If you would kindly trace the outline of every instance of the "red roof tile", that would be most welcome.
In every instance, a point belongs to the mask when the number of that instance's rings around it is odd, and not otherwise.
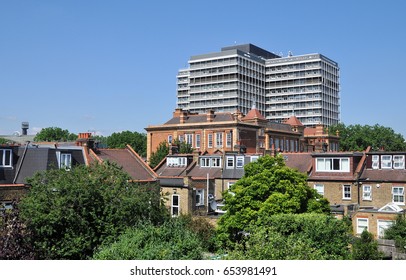
[[[255,119],[266,120],[266,118],[260,113],[258,109],[254,108],[250,110],[245,117],[242,118],[243,121]]]
[[[291,116],[291,117],[284,121],[284,123],[288,124],[292,126],[304,126],[299,120],[296,116]]]

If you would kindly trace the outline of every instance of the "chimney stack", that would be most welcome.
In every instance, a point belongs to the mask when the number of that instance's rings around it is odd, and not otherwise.
[[[29,123],[27,122],[22,122],[22,135],[25,135],[23,136],[27,135],[27,132],[29,127]]]
[[[209,110],[207,114],[207,122],[212,122],[214,119],[214,110]]]

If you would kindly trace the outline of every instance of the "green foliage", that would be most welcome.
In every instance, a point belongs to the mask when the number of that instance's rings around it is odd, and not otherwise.
[[[378,244],[376,240],[374,240],[373,235],[365,229],[362,233],[360,238],[355,239],[355,240],[352,247],[352,253],[353,259],[358,260],[379,260],[383,259],[383,253],[378,250]]]
[[[115,164],[108,162],[89,166],[78,166],[69,171],[59,169],[38,173],[27,181],[32,186],[29,193],[20,203],[21,214],[28,228],[32,233],[32,242],[40,259],[86,259],[93,255],[94,248],[102,244],[110,242],[119,236],[127,227],[135,225],[143,221],[149,221],[154,224],[161,223],[168,215],[167,211],[162,204],[160,194],[160,189],[158,185],[137,185],[128,181],[130,177]]]
[[[145,157],[146,156],[147,144],[147,137],[145,133],[141,133],[128,131],[122,131],[124,132],[115,133],[111,134],[107,139],[107,146],[110,148],[125,148],[126,145],[130,145],[141,157]]]
[[[181,142],[177,139],[174,141],[173,141],[172,145],[177,147],[177,153],[182,154],[189,154],[193,152],[193,148],[192,148],[191,144],[186,143],[185,141]]]
[[[8,140],[4,138],[1,138],[0,136],[0,145],[3,144],[7,144],[8,142]]]
[[[286,166],[281,156],[274,157],[264,156],[255,161],[245,166],[245,175],[231,187],[230,192],[224,194],[225,200],[225,208],[226,212],[219,221],[218,234],[218,239],[222,246],[231,246],[239,240],[238,232],[246,231],[250,225],[259,225],[269,216],[282,213],[303,213],[307,212],[324,213],[329,213],[330,210],[328,201],[320,196],[315,190],[308,187],[306,179],[306,175],[299,172]]]
[[[152,153],[149,160],[149,164],[151,168],[153,168],[157,166],[169,153],[169,144],[165,141],[164,141],[160,143],[156,151]]]
[[[229,254],[229,259],[274,259],[285,260],[296,259],[307,260],[348,259],[350,255],[349,247],[350,237],[350,229],[346,223],[330,215],[311,213],[304,213],[302,214],[280,214],[269,216],[263,219],[261,225],[252,225],[248,230],[249,234],[243,238]]]
[[[405,253],[406,253],[406,217],[403,213],[403,215],[398,215],[398,216],[395,222],[392,226],[385,230],[384,237],[386,239],[391,239],[395,241],[395,246],[399,249]]]
[[[77,139],[77,135],[69,132],[68,130],[64,130],[58,127],[49,127],[47,128],[43,128],[39,133],[38,132],[34,138],[34,141],[48,141],[46,142],[55,141],[62,141],[60,142],[69,141],[73,141]]]
[[[30,243],[28,242],[30,237],[30,231],[26,229],[20,218],[20,212],[17,203],[13,203],[13,209],[7,210],[3,212],[0,211],[0,260],[29,260],[34,259],[34,251]]]
[[[372,150],[378,150],[383,147],[387,151],[406,151],[406,145],[404,137],[400,133],[395,133],[393,129],[389,127],[385,127],[377,124],[373,126],[365,125],[358,125],[360,124],[346,126],[345,124],[341,123],[330,127],[329,132],[334,135],[338,129],[339,133],[340,139],[340,149],[343,151],[363,151],[370,145]]]
[[[185,224],[187,228],[196,234],[202,242],[202,246],[204,251],[211,252],[215,252],[216,250],[215,236],[216,234],[215,226],[209,222],[207,218],[199,216],[194,217],[190,215],[183,215],[179,217],[185,220]]]
[[[188,221],[182,218],[175,218],[167,221],[163,224],[159,226],[152,225],[151,223],[143,223],[126,231],[123,235],[121,235],[118,241],[110,245],[105,246],[94,255],[94,259],[101,260],[191,260],[199,260],[203,258],[202,253],[202,240],[189,228]]]

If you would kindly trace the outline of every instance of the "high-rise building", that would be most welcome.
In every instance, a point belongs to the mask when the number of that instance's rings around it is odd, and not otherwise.
[[[220,52],[193,56],[189,59],[189,68],[179,70],[177,77],[177,107],[191,112],[202,113],[212,110],[220,112],[234,112],[239,111],[245,114],[254,107],[270,121],[281,122],[294,115],[306,126],[314,126],[318,124],[328,125],[337,124],[340,120],[339,109],[340,105],[339,90],[339,68],[337,63],[320,54],[310,54],[306,55],[282,57],[251,44],[246,44],[222,48]]]

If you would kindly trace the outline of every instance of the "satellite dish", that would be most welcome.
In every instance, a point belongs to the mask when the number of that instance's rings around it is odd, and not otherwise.
[[[217,202],[214,200],[210,202],[210,208],[212,211],[216,211],[217,209]]]

